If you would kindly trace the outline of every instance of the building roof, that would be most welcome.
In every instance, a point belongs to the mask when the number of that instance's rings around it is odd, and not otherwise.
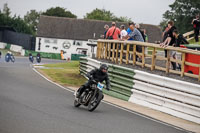
[[[37,36],[40,37],[54,38],[63,39],[82,40],[95,39],[100,39],[100,37],[103,33],[104,35],[104,25],[107,24],[110,26],[111,26],[111,22],[106,21],[92,20],[81,19],[69,18],[60,17],[44,16],[42,15],[39,20],[38,28],[37,32]],[[141,24],[141,29],[144,28],[146,29],[148,37],[149,37],[149,42],[161,41],[161,35],[162,31],[161,30],[158,26],[146,24]],[[127,27],[126,28],[128,27],[127,23],[116,23],[118,28],[119,26],[123,24]],[[94,35],[95,33],[95,37],[94,39]]]

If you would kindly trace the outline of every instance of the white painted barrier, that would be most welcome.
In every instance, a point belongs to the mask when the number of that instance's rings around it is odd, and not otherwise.
[[[0,49],[6,49],[4,48],[8,45],[6,43],[0,42]]]
[[[21,53],[21,52],[23,48],[22,46],[15,45],[11,45],[10,50],[16,52]]]

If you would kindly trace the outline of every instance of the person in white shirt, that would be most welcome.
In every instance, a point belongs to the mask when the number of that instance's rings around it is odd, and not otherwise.
[[[121,40],[125,39],[125,38],[127,35],[127,30],[126,32],[125,27],[126,26],[122,25],[120,27],[120,38]]]

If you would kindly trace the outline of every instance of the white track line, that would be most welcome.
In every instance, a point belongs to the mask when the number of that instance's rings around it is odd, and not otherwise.
[[[192,132],[179,127],[175,126],[171,124],[169,124],[165,122],[163,122],[159,120],[157,120],[148,116],[144,115],[140,113],[135,112],[131,110],[127,109],[123,107],[121,107],[117,105],[103,100],[102,102],[112,106],[128,112],[142,117],[153,121],[159,123],[160,123],[167,126],[172,127],[176,129],[190,133],[192,133]],[[70,92],[74,93],[74,90],[69,89],[62,86],[57,83],[54,82],[50,80],[43,75],[34,68],[32,68],[35,72],[45,79],[49,82],[56,85],[61,88]],[[30,65],[31,67],[31,64]]]

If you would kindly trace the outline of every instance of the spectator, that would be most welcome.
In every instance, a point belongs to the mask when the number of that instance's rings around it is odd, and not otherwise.
[[[125,30],[125,26],[123,25],[120,26],[120,32],[121,30],[120,34],[120,38],[121,40],[125,39],[125,38],[127,35],[127,31]]]
[[[175,39],[173,35],[173,30],[177,29],[176,28],[174,25],[174,22],[173,21],[169,21],[168,24],[168,29],[165,34],[164,32],[165,35],[166,33],[166,38],[163,39],[166,39],[162,41],[164,42],[159,45],[162,47],[172,46],[175,42]],[[167,57],[167,50],[165,50],[165,57]]]
[[[2,54],[0,50],[0,59]]]
[[[145,39],[144,32],[140,29],[140,25],[138,23],[137,25],[136,23],[135,28],[137,28],[141,34],[145,43],[146,40]]]
[[[180,47],[180,44],[189,44],[189,43],[183,36],[183,35],[178,33],[178,30],[175,29],[173,32],[173,37],[174,35],[175,40],[174,44],[172,46],[176,47]],[[173,59],[177,59],[176,52],[177,51],[169,51],[172,53],[170,54]],[[177,67],[181,70],[180,64],[172,63],[173,70],[176,70],[177,66],[179,66]]]
[[[200,24],[199,15],[196,15],[196,19],[193,19],[192,23],[193,25],[195,37],[195,41],[198,42],[199,40],[198,35],[199,37]]]
[[[144,40],[141,33],[140,33],[138,29],[135,28],[135,25],[132,21],[130,24],[129,22],[129,27],[131,31],[127,36],[127,39],[132,38],[134,39],[132,40],[144,42]]]
[[[164,30],[162,35],[163,39],[163,43],[165,41],[168,36],[168,33],[167,35],[169,28],[170,27],[166,26],[165,30]]]
[[[104,24],[104,28],[105,30],[104,35],[101,35],[102,38],[106,39],[106,35],[109,28],[110,27],[106,24],[105,26]]]
[[[116,27],[116,23],[114,22],[112,22],[112,27],[110,28],[109,29],[106,34],[106,39],[111,39],[118,40],[119,38],[120,32],[119,28]]]
[[[133,38],[134,41],[139,41],[144,42],[144,40],[141,34],[138,30],[138,29],[135,28],[135,23],[134,22],[130,22],[129,25],[129,27],[131,31],[127,36],[126,38],[129,39],[129,38]],[[138,52],[142,52],[142,47],[137,45],[136,47],[136,51]],[[138,61],[141,61],[140,57],[139,59],[137,55],[136,58]],[[133,48],[131,46],[130,48],[131,52]]]
[[[127,29],[127,33],[128,35],[131,31],[130,28]],[[134,39],[130,37],[129,39],[128,37],[128,40],[132,40]],[[129,27],[130,27],[131,22],[130,24],[129,22]]]

